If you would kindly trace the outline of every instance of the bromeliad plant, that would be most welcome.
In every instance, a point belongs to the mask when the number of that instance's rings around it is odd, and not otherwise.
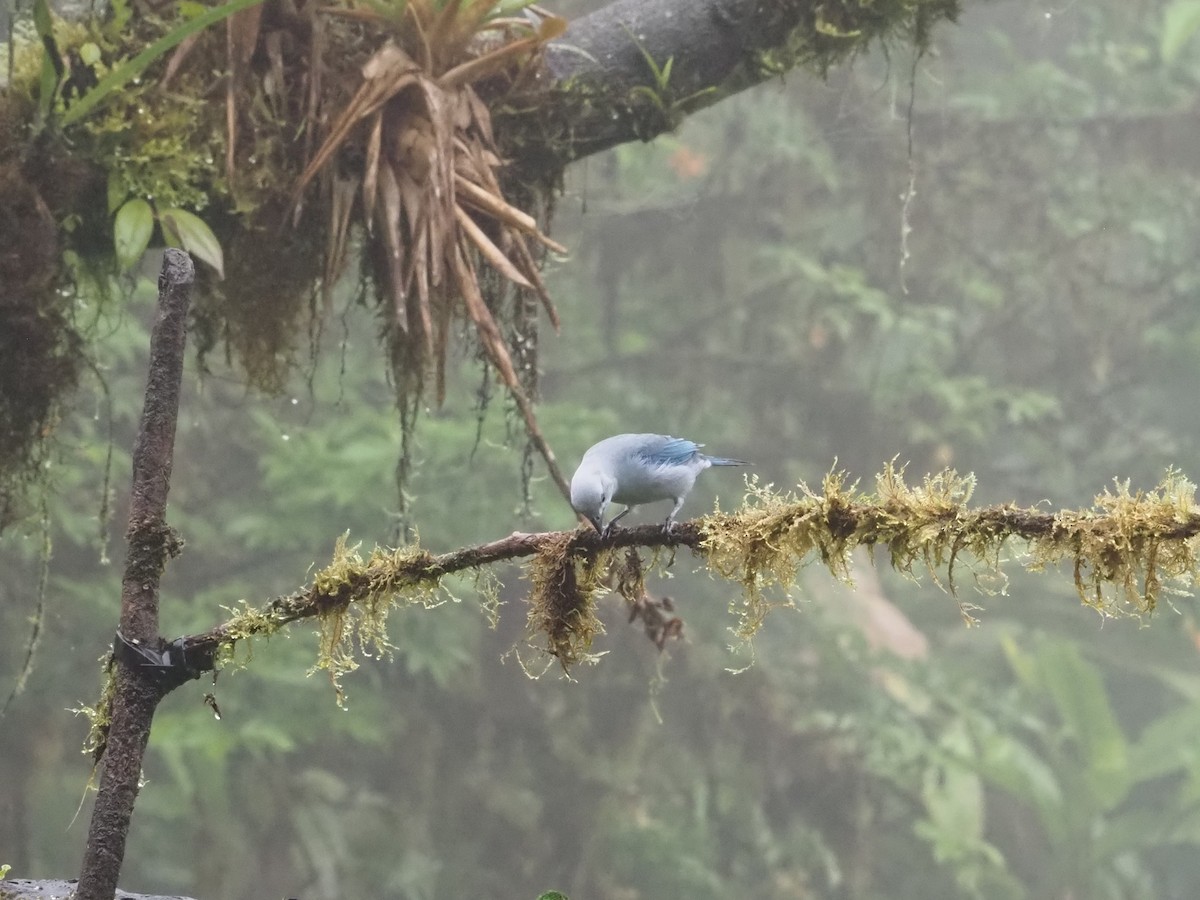
[[[292,203],[298,208],[310,183],[320,178],[328,212],[325,285],[333,284],[345,264],[353,223],[365,230],[377,280],[389,300],[394,365],[398,385],[419,387],[425,371],[433,366],[438,403],[444,399],[447,346],[456,318],[471,322],[486,360],[495,368],[522,415],[529,433],[565,494],[567,486],[537,425],[526,380],[514,362],[497,316],[498,289],[491,298],[482,277],[489,268],[507,283],[538,298],[556,329],[559,318],[538,271],[541,247],[564,253],[565,249],[544,234],[533,217],[505,199],[497,173],[502,163],[479,86],[504,74],[511,79],[538,49],[565,29],[565,20],[539,11],[518,17],[508,14],[530,4],[479,0],[400,0],[394,5],[374,1],[364,8],[330,8],[328,15],[368,22],[389,30],[389,37],[362,67],[362,84],[333,124],[296,183]]]

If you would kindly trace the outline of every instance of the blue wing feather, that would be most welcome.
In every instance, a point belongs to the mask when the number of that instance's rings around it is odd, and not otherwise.
[[[698,444],[688,439],[674,438],[668,438],[661,446],[644,448],[640,454],[650,463],[656,465],[681,465],[689,462],[703,445]]]

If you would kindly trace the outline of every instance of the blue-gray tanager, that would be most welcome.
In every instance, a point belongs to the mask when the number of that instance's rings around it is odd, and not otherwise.
[[[664,524],[664,529],[669,530],[699,474],[711,466],[740,466],[749,464],[741,460],[709,456],[700,452],[701,445],[689,440],[656,434],[620,434],[601,441],[587,450],[571,481],[571,505],[577,512],[586,517],[601,534],[607,534],[617,522],[637,506],[668,499],[674,500],[674,505]],[[623,504],[627,507],[605,526],[603,517],[610,501]]]

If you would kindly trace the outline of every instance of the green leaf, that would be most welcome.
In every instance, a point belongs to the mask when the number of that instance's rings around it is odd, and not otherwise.
[[[538,896],[538,900],[568,900],[567,896],[557,891],[547,891]]]
[[[1005,634],[1000,637],[1000,645],[1014,674],[1023,685],[1028,688],[1038,687],[1037,672],[1035,663],[1031,655],[1024,651],[1013,636]]]
[[[154,215],[152,207],[145,199],[135,198],[123,204],[115,215],[114,224],[114,247],[119,269],[123,272],[128,270],[140,260],[148,245],[154,229]]]
[[[35,26],[38,36],[43,38],[52,35],[52,19],[47,0],[35,0],[33,7],[33,14]]]
[[[1023,742],[1012,735],[991,729],[977,739],[977,750],[973,762],[981,777],[990,785],[1013,795],[1033,807],[1049,839],[1056,844],[1066,840],[1069,828],[1065,821],[1063,791],[1055,771],[1046,760]]]
[[[47,0],[34,0],[33,13],[35,28],[43,47],[38,96],[38,122],[43,123],[48,119],[63,73],[63,63],[53,33],[53,23]]]
[[[660,91],[666,87],[667,79],[664,75],[664,70],[668,78],[672,60],[668,59],[664,69],[658,65],[651,54],[647,51],[642,43],[627,26],[622,25],[623,29],[633,42],[645,60],[653,75],[656,87]],[[659,106],[663,105],[660,100]]]
[[[114,38],[122,34],[132,15],[131,0],[111,0],[109,20],[104,27],[105,33]]]
[[[648,101],[659,109],[665,111],[666,108],[662,98],[656,90],[647,86],[641,85],[637,85],[630,89],[630,95],[645,97]]]
[[[149,65],[191,35],[242,10],[258,4],[264,0],[232,0],[180,25],[128,61],[115,68],[65,112],[61,120],[64,127],[77,123],[93,111],[103,102],[127,83],[142,74]]]
[[[1128,746],[1111,706],[1099,671],[1083,658],[1076,645],[1065,642],[1047,640],[1038,647],[1036,657],[1044,683],[1062,720],[1077,742],[1086,760],[1086,778],[1091,791],[1103,809],[1112,809],[1124,799],[1131,785],[1128,763]]]
[[[1144,729],[1138,739],[1130,748],[1129,759],[1132,774],[1139,781],[1151,780],[1181,769],[1193,772],[1200,771],[1200,705],[1188,703],[1157,719]]]
[[[1164,803],[1124,808],[1117,814],[1107,817],[1094,845],[1095,858],[1107,858],[1138,851],[1159,850],[1166,846],[1181,847],[1200,844],[1200,834],[1195,807],[1181,794],[1173,794]]]
[[[931,829],[928,839],[945,842],[974,841],[982,838],[984,805],[982,783],[976,772],[960,764],[954,763],[944,766],[930,767],[924,772],[921,796],[925,803]],[[952,724],[940,737],[939,744],[955,761],[969,758],[975,748],[961,720]]]
[[[1177,0],[1165,11],[1161,38],[1160,51],[1164,62],[1170,64],[1177,58],[1183,47],[1200,27],[1200,0]]]
[[[180,209],[168,209],[159,212],[159,221],[162,226],[165,238],[170,245],[181,247],[216,270],[219,276],[223,278],[223,253],[219,242],[209,226],[193,213]]]
[[[113,214],[128,198],[130,191],[123,178],[117,171],[111,170],[108,175],[106,187],[108,214]]]

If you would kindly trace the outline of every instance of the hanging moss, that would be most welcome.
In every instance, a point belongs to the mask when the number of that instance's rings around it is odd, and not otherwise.
[[[768,48],[756,54],[755,60],[761,76],[779,76],[802,64],[824,75],[834,65],[859,52],[876,39],[893,40],[900,39],[920,53],[929,49],[933,26],[940,21],[956,21],[962,9],[960,0],[837,0],[818,4],[802,3],[800,16],[794,12],[799,0],[792,0],[774,5],[773,13],[758,18],[753,22],[754,44]],[[777,36],[781,34],[787,35],[782,42]]]
[[[541,440],[525,383],[513,360],[515,348],[530,354],[531,329],[504,327],[506,286],[487,288],[480,275],[491,268],[535,294],[558,324],[538,270],[539,244],[558,248],[525,212],[505,202],[496,174],[503,164],[494,147],[488,110],[474,91],[478,81],[504,79],[566,25],[550,15],[537,28],[489,3],[454,6],[415,0],[390,11],[308,6],[298,10],[271,3],[230,25],[251,37],[236,47],[219,27],[200,30],[70,123],[71,112],[139,53],[196,13],[174,10],[162,20],[115,3],[112,19],[57,26],[48,42],[70,66],[45,118],[38,110],[43,42],[29,38],[16,47],[15,74],[0,110],[0,160],[30,160],[29,165],[12,164],[29,183],[29,201],[0,196],[10,218],[48,218],[51,252],[22,255],[41,283],[40,310],[46,310],[71,258],[98,271],[100,282],[115,274],[113,215],[132,199],[157,212],[180,209],[201,217],[224,256],[224,281],[202,270],[194,313],[201,357],[221,348],[262,391],[279,392],[294,368],[303,336],[314,346],[336,282],[348,267],[350,252],[367,246],[366,282],[373,283],[401,409],[417,408],[431,383],[443,398],[445,358],[452,336],[471,334],[490,371],[512,394],[534,441],[553,469],[553,458]],[[29,454],[6,453],[16,471],[30,470]],[[46,377],[50,397],[62,394],[62,381]],[[37,432],[49,413],[29,416]],[[28,145],[31,122],[36,132],[36,153]]]
[[[711,570],[742,585],[743,597],[733,604],[742,637],[750,637],[759,629],[772,603],[767,598],[773,587],[780,598],[797,580],[800,568],[819,560],[835,578],[849,580],[850,551],[858,547],[886,546],[894,569],[911,576],[921,566],[940,587],[957,597],[956,571],[966,563],[979,589],[989,592],[1003,585],[1002,554],[1012,538],[1019,544],[1008,549],[1032,572],[1059,565],[1070,566],[1080,601],[1106,615],[1150,615],[1165,592],[1187,592],[1196,575],[1200,511],[1195,502],[1195,485],[1172,470],[1152,492],[1132,492],[1126,481],[1097,496],[1093,509],[1050,514],[1008,505],[973,509],[967,506],[975,486],[974,477],[949,471],[925,477],[919,486],[906,485],[902,470],[889,464],[877,478],[875,494],[861,494],[837,472],[827,474],[821,495],[801,485],[799,494],[779,494],[753,486],[747,505],[737,513],[709,516],[702,524],[704,552]]]
[[[0,531],[26,513],[26,491],[36,478],[48,437],[56,427],[58,400],[75,387],[83,361],[81,337],[72,322],[71,301],[59,263],[61,252],[57,227],[18,166],[10,160],[0,162],[0,269]]]
[[[531,588],[528,617],[528,635],[531,640],[544,635],[547,652],[558,661],[565,671],[577,663],[591,659],[591,646],[596,636],[605,631],[596,613],[597,594],[604,588],[604,578],[611,553],[578,547],[573,533],[563,533],[558,539],[546,542],[533,562],[530,571]]]
[[[193,310],[195,343],[202,362],[213,352],[224,348],[228,360],[239,364],[252,384],[271,395],[282,392],[296,367],[306,336],[315,338],[315,326],[321,317],[320,284],[324,235],[313,227],[277,230],[284,212],[279,202],[265,204],[240,227],[227,229],[229,237],[225,252],[225,278],[219,281],[209,272],[201,272],[202,290]]]

